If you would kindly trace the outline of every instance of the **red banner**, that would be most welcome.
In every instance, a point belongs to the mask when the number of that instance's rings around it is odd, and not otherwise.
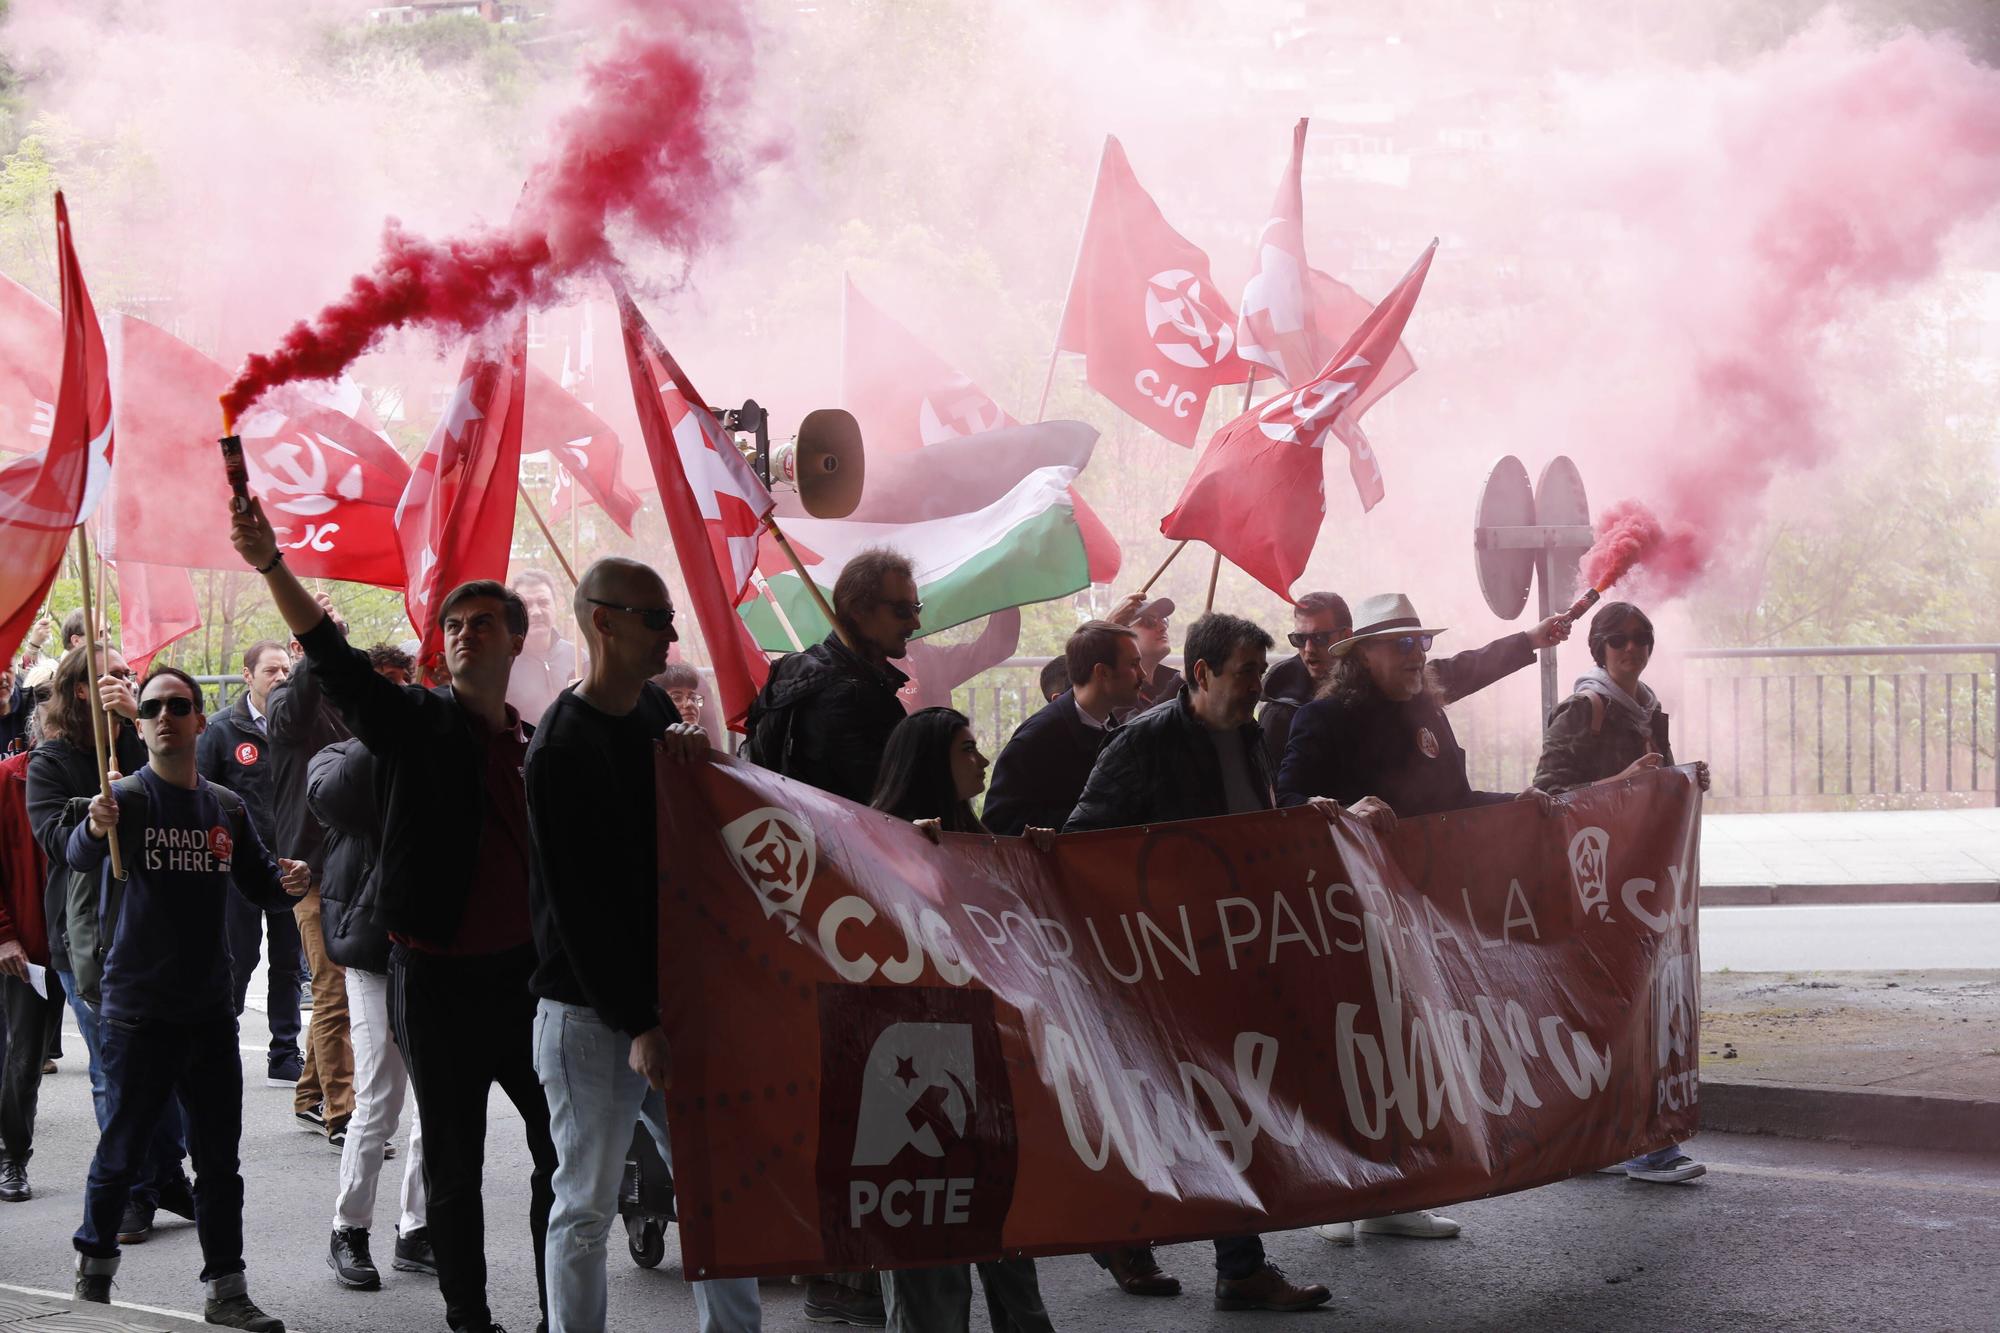
[[[1674,769],[1572,795],[1552,817],[1523,802],[1404,821],[1390,839],[1308,808],[1063,837],[1046,853],[1027,840],[948,835],[937,848],[909,825],[731,759],[700,766],[660,763],[662,1017],[675,1062],[669,1105],[686,1268],[691,1277],[796,1273],[1072,1252],[1143,1240],[1173,1242],[1383,1215],[1543,1185],[1692,1135],[1698,1086],[1697,859],[1700,801],[1691,769]]]

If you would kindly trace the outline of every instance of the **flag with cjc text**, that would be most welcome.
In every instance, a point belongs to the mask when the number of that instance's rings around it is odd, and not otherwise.
[[[1213,284],[1207,255],[1172,228],[1137,179],[1117,138],[1107,136],[1058,340],[1059,350],[1083,353],[1090,386],[1141,423],[1176,443],[1191,448],[1196,442],[1208,396],[1214,387],[1244,382],[1251,368],[1235,352],[1235,316]]]
[[[406,570],[405,601],[408,617],[420,640],[419,661],[428,664],[442,651],[443,639],[437,616],[445,595],[464,582],[481,579],[503,580],[507,573],[518,498],[525,370],[525,319],[500,334],[477,339],[467,350],[458,382],[424,452],[413,469],[395,518]]]
[[[48,442],[40,451],[18,458],[0,470],[0,660],[9,660],[38,615],[60,567],[73,528],[88,517],[108,480],[113,431],[108,357],[102,332],[84,282],[74,247],[65,200],[59,191],[54,198],[57,233],[57,261],[62,295],[60,372],[55,380]]]
[[[1324,447],[1329,437],[1341,439],[1355,456],[1373,461],[1359,432],[1354,403],[1368,393],[1393,354],[1427,274],[1438,243],[1434,240],[1407,274],[1313,378],[1248,410],[1215,432],[1173,510],[1161,522],[1161,532],[1170,539],[1202,540],[1285,599],[1310,556],[1325,514]]]

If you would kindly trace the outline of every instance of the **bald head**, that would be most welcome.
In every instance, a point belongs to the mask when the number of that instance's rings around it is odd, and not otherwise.
[[[600,666],[632,688],[663,669],[670,646],[677,640],[670,597],[662,576],[644,563],[624,557],[602,557],[587,568],[579,580],[573,603],[579,628],[589,648],[593,672]]]
[[[603,633],[595,623],[607,603],[614,607],[669,608],[671,604],[664,582],[655,570],[642,562],[621,556],[607,556],[592,563],[581,576],[573,598],[573,610],[582,633],[594,651],[598,647]]]

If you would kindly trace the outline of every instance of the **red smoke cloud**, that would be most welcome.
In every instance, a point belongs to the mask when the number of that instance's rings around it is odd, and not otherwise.
[[[1769,62],[1760,79],[1718,109],[1715,142],[1703,142],[1701,161],[1641,150],[1629,164],[1634,197],[1649,211],[1626,219],[1634,227],[1680,237],[1707,261],[1706,284],[1682,275],[1656,298],[1699,349],[1681,408],[1634,441],[1655,458],[1657,517],[1630,499],[1606,510],[1582,572],[1599,588],[1638,566],[1657,596],[1683,593],[1712,562],[1754,535],[1772,482],[1781,476],[1831,462],[1846,444],[1830,430],[1824,347],[1861,298],[1894,296],[1935,274],[1955,231],[2000,207],[2000,72],[1977,64],[1953,44],[1915,35],[1863,50],[1833,23],[1801,38]],[[1684,178],[1686,187],[1662,193],[1642,184]]]
[[[613,222],[628,221],[639,234],[686,257],[715,239],[729,216],[728,197],[744,176],[749,160],[729,133],[717,73],[745,66],[749,36],[733,7],[713,4],[700,15],[655,11],[650,22],[672,36],[621,29],[615,36],[616,54],[586,67],[584,97],[553,126],[551,151],[534,167],[510,223],[435,242],[409,233],[393,218],[386,223],[381,257],[371,271],[355,276],[346,295],[294,327],[271,353],[252,355],[221,401],[232,422],[271,387],[296,380],[334,378],[392,329],[415,324],[452,340],[470,335],[510,309],[553,302],[566,280],[614,262],[608,231]],[[688,40],[691,23],[707,38],[698,48]]]

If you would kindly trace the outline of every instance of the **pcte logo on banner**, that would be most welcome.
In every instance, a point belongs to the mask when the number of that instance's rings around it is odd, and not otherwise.
[[[815,869],[815,843],[810,827],[790,813],[774,807],[762,807],[732,821],[721,830],[732,864],[757,897],[767,919],[778,916],[789,937],[799,938],[800,915]]]
[[[823,1239],[830,1259],[858,1265],[999,1248],[1001,1229],[1011,1204],[1018,1154],[1010,1091],[990,992],[934,988],[885,988],[827,984],[819,989],[821,1053],[821,1137],[817,1168]]]

